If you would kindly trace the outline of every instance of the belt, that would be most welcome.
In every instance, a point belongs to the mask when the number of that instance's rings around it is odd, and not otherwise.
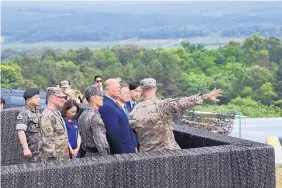
[[[98,152],[97,148],[85,146],[83,146],[83,148],[86,152],[97,153],[98,153]]]

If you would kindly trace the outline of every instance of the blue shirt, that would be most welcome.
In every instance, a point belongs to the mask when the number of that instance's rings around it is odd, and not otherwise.
[[[69,142],[72,148],[75,149],[77,146],[78,133],[79,129],[77,120],[74,117],[71,122],[68,122],[64,117],[65,124],[67,129],[68,139]]]

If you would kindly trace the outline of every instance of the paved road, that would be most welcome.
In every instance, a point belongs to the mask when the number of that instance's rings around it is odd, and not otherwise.
[[[273,136],[282,137],[282,118],[242,118],[241,122],[241,138],[258,142],[265,143],[268,136]],[[237,117],[235,122],[233,130],[230,136],[236,137],[240,137],[240,128],[238,119]],[[278,164],[282,164],[282,147],[280,148],[275,148],[276,163]]]
[[[280,148],[275,148],[275,163],[281,165],[282,165],[282,147]]]

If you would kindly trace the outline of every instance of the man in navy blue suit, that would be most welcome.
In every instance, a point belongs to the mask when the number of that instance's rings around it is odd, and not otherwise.
[[[121,88],[118,79],[107,79],[104,84],[104,88],[106,95],[104,96],[103,105],[99,110],[107,131],[107,136],[110,147],[111,153],[113,154],[132,153],[136,153],[135,144],[135,136],[133,132],[129,127],[129,121],[127,116],[117,100],[120,95],[120,90]]]
[[[141,90],[140,83],[138,82],[131,82],[129,85],[130,94],[130,98],[131,98],[129,102],[128,100],[127,104],[126,102],[127,108],[129,111],[130,112],[132,111],[134,107],[137,103],[138,99],[139,100],[141,96]]]

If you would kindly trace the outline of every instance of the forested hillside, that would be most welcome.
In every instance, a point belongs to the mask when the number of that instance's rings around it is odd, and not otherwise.
[[[16,43],[30,43],[46,41],[66,42],[67,41],[116,41],[128,39],[176,39],[180,38],[184,39],[194,37],[243,37],[258,33],[263,36],[268,37],[273,36],[282,37],[282,2],[65,2],[5,2],[2,3],[2,38],[3,44]]]
[[[81,49],[73,49],[63,52],[56,52],[50,49],[46,50],[42,56],[28,56],[24,55],[15,57],[8,61],[2,61],[1,68],[1,88],[7,88],[22,89],[28,87],[38,87],[43,91],[49,86],[54,86],[60,83],[61,80],[68,79],[72,81],[73,87],[84,91],[85,87],[92,84],[94,75],[101,74],[104,79],[112,77],[121,77],[123,81],[138,81],[147,77],[151,77],[156,78],[158,83],[160,83],[159,90],[160,97],[172,97],[187,96],[201,92],[207,92],[215,87],[224,89],[224,94],[219,105],[210,103],[197,109],[213,111],[241,111],[245,115],[253,117],[265,117],[282,116],[282,45],[280,39],[275,37],[263,38],[257,34],[245,40],[243,44],[232,41],[227,45],[215,50],[210,50],[206,49],[201,45],[194,45],[185,40],[180,47],[167,49],[147,49],[132,45],[118,46],[96,50],[92,50],[87,48]],[[8,51],[4,51],[1,56],[7,55]]]

